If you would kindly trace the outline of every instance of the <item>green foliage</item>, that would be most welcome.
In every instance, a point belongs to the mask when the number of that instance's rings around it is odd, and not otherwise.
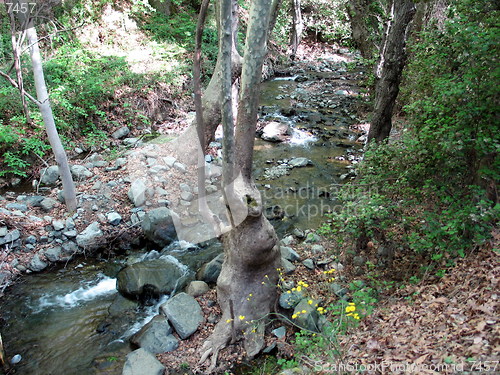
[[[317,40],[322,42],[335,43],[346,46],[351,46],[350,38],[351,32],[346,11],[346,6],[347,0],[303,0],[302,5],[305,28],[307,34]]]

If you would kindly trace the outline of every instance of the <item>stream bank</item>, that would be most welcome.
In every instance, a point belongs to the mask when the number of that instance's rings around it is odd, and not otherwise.
[[[130,256],[141,257],[151,253],[143,249],[145,245],[160,252],[176,238],[158,233],[156,224],[170,232],[173,223],[157,222],[155,213],[167,207],[183,207],[189,212],[195,205],[196,193],[189,164],[184,162],[173,152],[158,151],[160,143],[144,144],[139,140],[117,134],[130,149],[112,162],[99,155],[89,155],[73,173],[80,179],[78,190],[93,193],[79,194],[80,210],[70,218],[64,215],[57,189],[46,189],[47,195],[34,199],[32,194],[6,193],[1,214],[5,224],[4,248],[6,270],[12,274],[45,271],[24,279],[22,283],[9,290],[5,311],[17,312],[2,318],[9,331],[9,338],[4,335],[6,347],[26,358],[15,367],[27,374],[50,364],[46,372],[57,374],[65,365],[66,358],[75,358],[75,362],[67,371],[75,371],[81,374],[120,373],[125,353],[131,350],[128,338],[134,325],[130,321],[143,323],[149,311],[138,305],[127,305],[112,286],[113,280],[126,261],[111,254],[120,253]],[[359,158],[363,144],[362,135],[350,126],[358,122],[354,114],[359,92],[355,83],[361,73],[346,73],[346,56],[333,55],[308,70],[310,64],[303,62],[263,85],[260,139],[256,141],[255,177],[265,199],[266,213],[287,247],[308,238],[309,231],[321,223],[326,212],[336,209],[335,192],[343,182],[354,176],[352,166]],[[217,255],[212,244],[206,243],[200,248],[174,249],[171,255],[185,265],[194,250],[201,255],[202,261],[189,265],[193,277],[202,264]],[[216,191],[220,174],[220,163],[210,156],[207,160],[211,172],[207,186]],[[119,319],[109,324],[110,307],[115,303],[116,298],[129,307]],[[83,347],[67,341],[67,326],[70,321],[86,326],[78,330],[86,339],[79,339],[79,334],[69,335]],[[199,232],[199,219],[194,220],[191,215],[177,215],[182,224],[191,232]],[[275,139],[264,139],[264,129],[271,123],[278,123],[282,133]],[[47,300],[56,301],[72,300],[75,294],[86,296],[74,304],[50,304],[41,309],[33,306]],[[34,327],[47,320],[55,323],[48,325],[43,335],[49,341],[37,343],[39,334]],[[113,260],[101,262],[86,258],[93,251]],[[27,330],[22,329],[13,322],[13,316],[24,316],[30,323],[23,322]],[[25,301],[25,309],[15,310],[16,301]],[[94,348],[76,361],[85,346]],[[51,348],[32,353],[32,347]],[[220,144],[214,143],[214,153],[220,152]],[[59,262],[60,266],[50,269],[50,262]],[[61,278],[68,279],[68,284],[59,285]],[[75,347],[70,354],[65,350],[70,347]],[[159,305],[154,304],[155,314]]]

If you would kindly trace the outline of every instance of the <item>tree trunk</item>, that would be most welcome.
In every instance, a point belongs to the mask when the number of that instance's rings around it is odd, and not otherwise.
[[[202,363],[210,354],[212,358],[210,371],[215,368],[218,352],[229,343],[243,339],[247,356],[251,358],[260,352],[264,345],[265,320],[273,309],[277,296],[277,269],[280,264],[279,250],[274,229],[264,216],[261,196],[252,179],[252,157],[258,113],[258,104],[263,62],[265,56],[271,5],[272,0],[254,0],[251,7],[242,72],[242,76],[234,143],[234,176],[238,176],[233,183],[233,197],[227,204],[231,215],[237,216],[245,213],[245,219],[222,237],[224,248],[225,258],[217,284],[217,296],[223,315],[212,334],[203,347]],[[237,223],[241,220],[231,220]]]
[[[376,50],[376,46],[371,35],[370,29],[367,24],[367,19],[371,16],[368,14],[369,10],[369,3],[365,0],[351,0],[345,5],[351,28],[351,36],[356,48],[358,48],[363,58],[371,58]]]
[[[304,26],[301,10],[301,0],[291,0],[292,25],[290,39],[290,54],[292,59],[295,57],[298,47],[301,43]]]
[[[77,206],[75,186],[71,174],[66,154],[58,134],[50,104],[48,93],[44,77],[40,52],[38,44],[38,38],[35,28],[31,27],[26,30],[28,42],[30,46],[30,53],[38,102],[38,105],[43,119],[50,144],[54,153],[55,159],[58,165],[63,187],[63,193],[68,212],[76,211]]]
[[[368,141],[374,140],[377,142],[381,142],[389,137],[392,126],[392,115],[394,106],[398,95],[402,72],[406,63],[406,54],[405,47],[410,23],[416,11],[413,1],[409,0],[394,0],[390,6],[390,18],[387,25],[382,45],[379,64],[376,69],[376,77],[375,100],[374,111],[368,136]]]

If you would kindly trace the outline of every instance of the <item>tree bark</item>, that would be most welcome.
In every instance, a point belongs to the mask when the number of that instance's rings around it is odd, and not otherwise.
[[[209,371],[215,368],[218,352],[230,342],[243,339],[247,355],[250,359],[260,352],[264,345],[264,337],[265,321],[274,306],[277,296],[278,268],[280,264],[279,250],[274,229],[264,216],[261,196],[252,179],[253,150],[258,112],[258,104],[263,62],[266,50],[271,0],[255,0],[251,6],[243,65],[234,144],[234,175],[236,179],[232,182],[233,199],[226,203],[232,216],[239,216],[244,213],[244,220],[233,219],[232,222],[241,223],[225,234],[222,239],[225,254],[225,258],[217,284],[217,296],[223,315],[212,334],[203,347],[202,362],[211,355],[212,361]],[[227,84],[225,96],[227,100]],[[226,60],[230,57],[225,54]]]
[[[295,57],[298,47],[301,43],[304,26],[301,10],[301,0],[291,0],[292,25],[290,39],[290,54],[292,59]]]
[[[371,35],[371,33],[366,20],[370,17],[369,13],[369,2],[366,0],[351,0],[347,2],[346,7],[347,14],[351,25],[351,36],[356,48],[358,48],[363,58],[371,58],[374,54],[376,50],[376,46]]]
[[[77,207],[76,192],[74,183],[72,178],[66,153],[61,142],[55,123],[50,103],[44,76],[40,52],[38,44],[38,39],[35,27],[31,27],[26,30],[27,38],[30,48],[30,53],[38,102],[38,105],[43,119],[50,144],[54,153],[55,159],[58,165],[63,187],[63,193],[68,212],[74,212]]]
[[[368,136],[368,141],[374,140],[380,143],[389,137],[392,127],[392,116],[394,107],[399,91],[399,87],[403,70],[406,63],[406,54],[405,47],[410,24],[416,10],[413,1],[409,0],[393,0],[390,5],[390,18],[387,25],[382,45],[379,64],[376,69],[376,77],[375,100],[374,111]]]

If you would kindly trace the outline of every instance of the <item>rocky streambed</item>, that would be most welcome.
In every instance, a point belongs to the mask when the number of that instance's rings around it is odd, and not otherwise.
[[[71,216],[66,215],[60,202],[57,167],[49,167],[42,171],[36,191],[4,192],[0,198],[0,291],[4,293],[11,278],[22,273],[31,274],[9,289],[2,301],[0,328],[9,357],[19,354],[13,368],[24,374],[50,373],[117,374],[122,372],[125,355],[138,346],[143,350],[132,355],[123,371],[132,366],[147,366],[160,371],[153,354],[173,350],[202,324],[203,319],[195,297],[205,292],[215,282],[222,263],[221,248],[197,211],[196,169],[192,156],[184,152],[185,144],[193,140],[192,134],[178,140],[160,138],[148,143],[131,138],[123,128],[112,135],[125,148],[120,157],[110,160],[99,154],[90,154],[71,167],[73,175],[78,182],[79,210]],[[261,117],[255,156],[255,175],[264,197],[266,213],[283,239],[283,264],[287,272],[292,272],[298,261],[315,268],[314,261],[297,258],[289,245],[315,236],[309,232],[324,220],[324,214],[337,208],[336,193],[343,182],[354,176],[352,165],[359,159],[364,135],[356,129],[355,105],[360,99],[356,81],[361,73],[346,73],[346,56],[334,55],[311,67],[304,62],[263,85]],[[223,219],[224,213],[220,203],[221,159],[206,155],[207,180],[205,185],[211,208]],[[213,155],[220,154],[220,142],[213,145]]]

